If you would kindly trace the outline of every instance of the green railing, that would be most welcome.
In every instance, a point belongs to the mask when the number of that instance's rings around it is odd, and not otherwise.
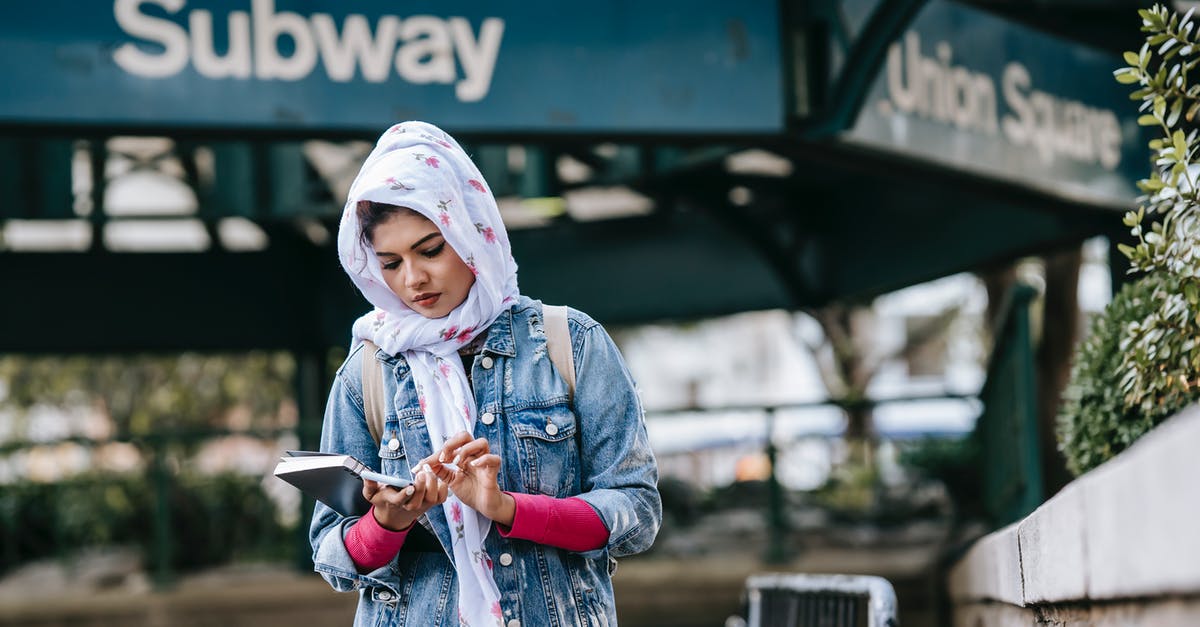
[[[1036,296],[1036,290],[1018,283],[1010,291],[994,328],[994,345],[980,399],[984,408],[973,433],[981,452],[982,490],[985,510],[994,525],[999,527],[1020,519],[1034,510],[1043,501],[1037,422],[1036,387],[1033,339],[1030,324],[1030,305]]]

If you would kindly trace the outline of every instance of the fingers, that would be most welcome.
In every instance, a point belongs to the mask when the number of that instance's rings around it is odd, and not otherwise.
[[[372,501],[375,494],[380,490],[381,486],[379,483],[369,479],[363,479],[363,488],[362,493],[365,499],[369,501]]]
[[[495,454],[487,454],[478,457],[468,462],[470,467],[489,471],[498,472],[501,464],[501,458]]]

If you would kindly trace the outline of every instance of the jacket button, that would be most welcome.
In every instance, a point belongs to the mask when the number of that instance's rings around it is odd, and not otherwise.
[[[499,561],[502,566],[510,566],[513,561],[512,555],[506,552],[501,554],[499,558]]]
[[[485,369],[490,369],[494,366],[494,361],[492,357],[488,356],[484,356],[480,361],[480,365]]]
[[[376,596],[378,600],[386,602],[392,600],[392,593],[387,590],[383,590],[378,592]]]
[[[485,425],[492,425],[495,421],[495,417],[493,413],[489,412],[484,412],[480,417],[481,422]]]
[[[546,433],[551,436],[555,436],[559,431],[558,427],[553,423],[547,423],[545,429]]]
[[[388,449],[393,452],[398,450],[400,446],[400,442],[398,438],[392,437],[387,444]]]

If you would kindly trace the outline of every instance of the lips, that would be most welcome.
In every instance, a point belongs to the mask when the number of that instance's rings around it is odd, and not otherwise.
[[[440,298],[440,293],[422,293],[413,298],[413,304],[422,307],[426,307],[426,308],[434,306]]]

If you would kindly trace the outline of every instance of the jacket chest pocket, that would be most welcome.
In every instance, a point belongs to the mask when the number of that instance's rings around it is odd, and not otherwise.
[[[566,404],[542,408],[534,408],[508,413],[509,424],[515,441],[523,486],[527,493],[562,497],[576,495],[579,491],[579,457],[576,439],[577,427],[576,418]]]
[[[380,440],[378,455],[381,461],[381,472],[388,475],[408,478],[411,474],[407,462],[406,450],[399,426],[399,421],[393,417],[389,417],[386,421]]]

